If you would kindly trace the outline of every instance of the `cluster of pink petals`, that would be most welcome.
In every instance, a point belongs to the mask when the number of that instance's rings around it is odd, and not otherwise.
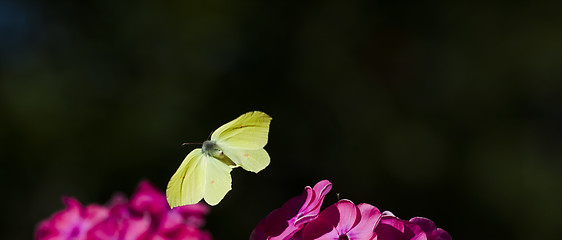
[[[261,221],[251,234],[250,239],[253,240],[286,240],[291,238],[296,233],[303,228],[305,224],[317,218],[325,195],[331,190],[332,184],[326,180],[318,182],[313,188],[306,186],[304,192],[300,196],[294,197],[285,203],[282,207],[271,212],[266,218]]]
[[[385,211],[381,220],[376,230],[377,234],[377,240],[392,240],[396,239],[403,240],[451,240],[451,236],[444,230],[437,227],[435,223],[429,219],[421,217],[414,217],[408,221],[400,219],[388,211]]]
[[[171,209],[170,208],[163,193],[158,190],[145,180],[139,184],[137,190],[129,201],[121,196],[114,197],[107,206],[102,206],[93,204],[86,206],[81,205],[77,200],[68,197],[62,198],[66,208],[54,214],[50,218],[40,222],[35,233],[35,240],[99,240],[103,239],[136,240],[140,239],[163,240],[191,239],[196,240],[211,240],[211,236],[200,228],[204,223],[204,218],[209,210],[208,206],[201,204],[190,205]]]
[[[320,208],[325,196],[331,188],[331,182],[324,180],[316,184],[314,188],[307,187],[302,195],[291,199],[280,208],[275,210],[262,220],[258,224],[250,236],[250,240],[452,240],[451,236],[444,230],[439,228],[429,219],[418,217],[413,218],[409,221],[399,219],[390,212],[381,213],[377,208],[369,204],[364,203],[356,205],[349,200],[341,200],[320,212]]]

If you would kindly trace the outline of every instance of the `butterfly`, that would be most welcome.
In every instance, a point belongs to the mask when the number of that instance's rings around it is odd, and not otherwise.
[[[230,173],[233,168],[240,167],[248,171],[257,173],[269,165],[270,158],[264,147],[267,143],[270,123],[272,118],[263,112],[255,111],[246,113],[223,125],[213,132],[209,140],[203,142],[202,147],[192,150],[185,158],[168,183],[166,194],[167,200],[171,208],[179,206],[194,204],[203,199],[210,205],[214,206],[220,202],[231,188],[231,178]]]

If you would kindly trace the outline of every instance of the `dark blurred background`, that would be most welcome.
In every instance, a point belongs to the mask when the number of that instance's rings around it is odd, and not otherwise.
[[[139,181],[146,178],[162,189],[192,146],[182,147],[180,143],[204,141],[211,131],[249,110],[261,110],[274,117],[267,147],[273,162],[257,175],[240,169],[233,171],[233,190],[210,213],[206,227],[216,239],[246,239],[259,220],[310,185],[327,178],[334,186],[323,206],[337,202],[336,193],[357,203],[367,202],[405,219],[421,215],[433,220],[457,239],[557,239],[562,211],[562,4],[548,1],[463,2],[385,1],[237,1],[160,2],[138,1],[52,1],[48,2],[0,0],[0,140],[2,209],[0,239],[30,239],[36,223],[62,208],[61,195],[74,196],[84,204],[107,202],[115,191],[131,195]]]

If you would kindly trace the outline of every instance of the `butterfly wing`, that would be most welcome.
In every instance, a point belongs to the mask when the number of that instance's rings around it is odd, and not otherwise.
[[[217,205],[231,188],[231,178],[230,174],[231,168],[226,164],[210,156],[203,154],[201,149],[196,149],[188,154],[176,172],[169,181],[166,193],[168,202],[171,207],[195,204],[204,198],[207,203],[211,205]]]
[[[185,158],[170,180],[167,187],[166,194],[169,205],[173,208],[179,206],[198,203],[203,197],[205,193],[206,165],[202,149],[198,148],[190,152]]]
[[[233,148],[256,149],[262,148],[267,144],[268,138],[269,126],[272,118],[263,112],[257,111],[249,112],[223,125],[212,133],[211,140],[215,141],[220,145],[227,145]]]
[[[239,166],[243,167],[247,171],[258,172],[265,168],[270,163],[270,157],[263,148],[267,143],[268,139],[269,127],[272,118],[263,112],[255,111],[244,114],[232,121],[220,127],[212,134],[211,139],[216,142],[217,146],[224,152],[226,156]]]
[[[223,199],[227,192],[231,190],[231,177],[230,173],[232,168],[226,164],[214,158],[208,156],[204,156],[207,163],[207,172],[205,184],[206,184],[204,196],[205,201],[209,204],[213,206],[217,204]]]
[[[262,170],[270,164],[270,158],[267,152],[263,148],[259,149],[249,149],[231,148],[226,146],[222,147],[223,151],[227,157],[229,157],[232,161],[248,171],[254,172],[256,173]]]

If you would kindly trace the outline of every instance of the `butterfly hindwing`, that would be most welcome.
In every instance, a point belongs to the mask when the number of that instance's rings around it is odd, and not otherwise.
[[[210,205],[216,205],[223,199],[227,192],[231,190],[231,177],[230,173],[232,169],[231,167],[215,158],[208,156],[204,156],[207,163],[207,171],[205,183],[206,184],[204,196],[205,201]]]
[[[222,148],[226,156],[227,156],[236,164],[246,170],[256,173],[262,170],[270,164],[270,158],[267,152],[263,148],[259,149],[248,149],[230,148],[226,146]]]

